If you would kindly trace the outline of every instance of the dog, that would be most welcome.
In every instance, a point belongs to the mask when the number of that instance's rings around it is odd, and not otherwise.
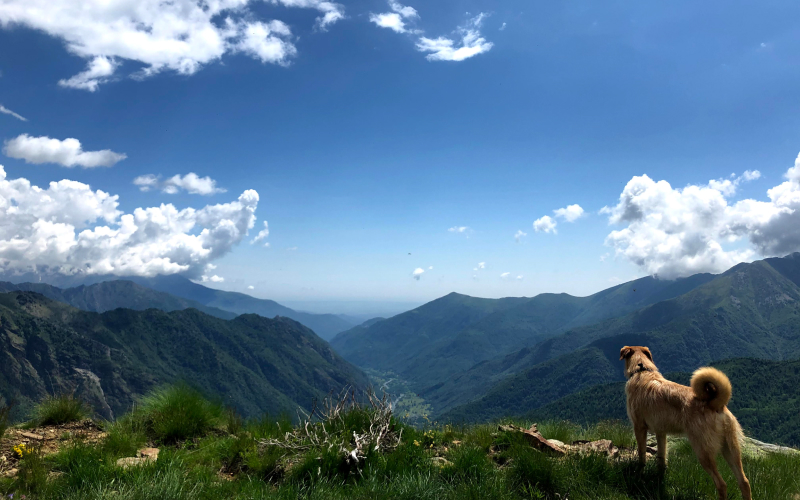
[[[720,500],[727,500],[727,486],[717,469],[716,458],[721,452],[735,475],[744,500],[752,500],[750,484],[742,468],[741,451],[742,429],[734,415],[726,408],[732,393],[732,386],[727,376],[719,370],[709,367],[700,368],[694,372],[689,387],[666,380],[655,365],[649,348],[641,346],[624,346],[620,352],[620,360],[625,360],[627,412],[633,426],[638,448],[639,462],[644,465],[647,459],[646,454],[647,432],[655,434],[657,441],[657,458],[659,467],[663,470],[666,466],[668,434],[678,434],[686,436],[702,466],[712,477]]]

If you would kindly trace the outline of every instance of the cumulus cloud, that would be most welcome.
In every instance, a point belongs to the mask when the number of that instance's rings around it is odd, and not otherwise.
[[[5,107],[1,104],[0,105],[0,113],[6,114],[18,119],[25,122],[29,121],[27,119],[15,112]]]
[[[534,221],[533,226],[534,230],[537,232],[551,233],[555,234],[557,232],[556,228],[557,224],[555,220],[549,216],[544,216]]]
[[[510,278],[510,272],[505,272],[500,275],[500,278],[505,280]]]
[[[268,221],[263,221],[263,229],[252,239],[250,243],[254,244],[267,238],[269,235]],[[269,242],[265,242],[265,246],[269,247]]]
[[[182,190],[191,194],[210,195],[227,192],[226,189],[217,187],[216,181],[208,176],[202,178],[192,172],[183,176],[175,175],[163,181],[157,176],[150,174],[139,176],[134,179],[133,183],[138,186],[141,191],[146,192],[151,190],[158,189],[167,194],[176,194]]]
[[[201,278],[214,268],[212,262],[226,254],[245,237],[254,224],[259,196],[255,190],[246,190],[233,202],[179,210],[171,204],[136,209],[131,213],[120,212],[118,196],[99,190],[94,191],[86,184],[69,180],[54,181],[44,188],[33,185],[25,178],[8,179],[4,169],[0,167],[0,271],[13,273],[31,272],[82,275],[153,276],[159,274],[181,274],[194,279]]]
[[[520,281],[524,279],[525,278],[521,275],[518,275],[516,278],[516,280]]]
[[[517,243],[520,243],[522,238],[528,235],[524,232],[522,230],[518,230],[515,234],[514,237]]]
[[[251,0],[119,0],[111,2],[104,0],[6,0],[0,3],[0,27],[24,26],[41,31],[64,42],[70,52],[88,61],[86,71],[58,82],[63,86],[91,91],[97,90],[100,85],[112,79],[124,61],[132,62],[140,69],[133,75],[142,78],[164,71],[173,71],[186,75],[194,74],[206,64],[219,60],[228,53],[242,52],[267,63],[286,64],[297,53],[289,27],[280,21],[258,19],[256,12],[248,7],[259,2]],[[321,12],[315,25],[322,30],[344,17],[344,7],[340,4],[323,0],[265,0],[271,4],[294,8],[309,8]]]
[[[421,268],[416,268],[412,273],[412,278],[418,281],[420,280],[425,271]]]
[[[109,167],[126,158],[125,154],[114,152],[110,150],[90,151],[83,151],[80,141],[74,138],[68,138],[63,140],[53,139],[47,136],[33,137],[26,134],[22,134],[16,138],[6,141],[3,151],[6,156],[17,159],[21,159],[28,163],[34,164],[53,163],[68,167],[80,166],[84,168]]]
[[[376,14],[370,14],[370,21],[380,27],[387,28],[399,33],[408,33],[409,31],[406,27],[406,21],[419,18],[419,14],[413,7],[405,6],[394,0],[387,1],[392,12]]]
[[[477,269],[485,269],[486,265],[486,263],[485,262],[481,262],[477,264]]]
[[[254,286],[251,285],[246,288],[249,290],[254,290]]]
[[[444,37],[440,37],[433,39],[421,36],[416,44],[417,50],[430,53],[425,57],[430,61],[461,61],[489,51],[494,45],[481,36],[480,30],[483,20],[487,16],[484,12],[475,17],[470,19],[465,25],[457,28],[460,40]]]
[[[504,31],[506,29],[507,25],[506,21],[505,23],[504,21],[499,29],[499,31]]]
[[[609,215],[609,223],[625,225],[623,229],[613,230],[606,238],[606,244],[614,249],[617,255],[625,257],[649,274],[667,278],[679,277],[701,272],[720,272],[738,263],[760,256],[777,256],[800,250],[800,156],[785,174],[786,181],[767,190],[768,201],[745,199],[734,202],[729,200],[742,182],[759,179],[759,171],[749,171],[738,177],[722,180],[713,180],[705,185],[690,185],[683,188],[673,188],[666,180],[656,181],[645,175],[633,177],[624,188],[616,205],[604,208],[601,212]]]
[[[584,215],[584,209],[577,204],[573,204],[566,207],[554,210],[554,214],[558,217],[569,222],[573,222]]]

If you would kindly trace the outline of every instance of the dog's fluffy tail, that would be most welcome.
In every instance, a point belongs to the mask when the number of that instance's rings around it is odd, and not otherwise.
[[[727,376],[722,372],[714,368],[708,367],[704,367],[695,371],[692,377],[690,385],[693,390],[695,397],[707,403],[708,407],[716,411],[720,411],[726,406],[730,399],[732,394],[732,386]]]

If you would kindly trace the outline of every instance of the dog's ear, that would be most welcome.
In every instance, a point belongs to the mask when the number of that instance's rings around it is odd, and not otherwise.
[[[620,354],[620,360],[622,360],[629,356],[633,353],[633,349],[630,346],[626,346],[621,349]]]
[[[642,347],[642,352],[651,360],[649,361],[653,361],[653,360],[651,352],[648,347]]]

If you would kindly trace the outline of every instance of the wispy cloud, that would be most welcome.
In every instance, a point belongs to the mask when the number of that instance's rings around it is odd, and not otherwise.
[[[430,61],[461,61],[489,51],[493,47],[493,43],[482,37],[480,31],[481,25],[487,14],[481,12],[479,15],[468,20],[466,24],[457,28],[457,32],[460,36],[459,41],[446,37],[440,37],[433,39],[425,37],[420,37],[416,45],[418,51],[430,53],[425,57]]]
[[[515,234],[514,237],[516,242],[519,243],[520,243],[522,238],[528,235],[524,232],[522,230],[518,230]]]
[[[268,221],[263,221],[263,229],[252,239],[250,243],[254,244],[267,238],[269,235]],[[264,246],[269,247],[269,242],[265,242]]]
[[[6,114],[18,119],[24,122],[27,122],[28,120],[22,116],[0,104],[0,113]]]
[[[196,173],[190,172],[184,176],[176,175],[161,181],[160,176],[149,174],[136,177],[132,182],[139,187],[140,191],[146,192],[151,190],[158,189],[167,194],[176,194],[182,190],[192,194],[197,194],[206,196],[226,192],[226,189],[217,187],[216,181],[209,176],[200,178]]]
[[[441,36],[434,38],[423,36],[423,30],[409,28],[407,23],[421,19],[419,13],[413,7],[405,6],[394,0],[388,0],[391,11],[377,14],[370,14],[370,21],[379,27],[389,29],[397,33],[415,35],[416,39],[415,45],[418,51],[427,53],[426,58],[430,61],[461,61],[489,51],[494,46],[482,36],[480,31],[484,20],[489,14],[481,13],[467,20],[465,24],[456,28],[456,37]]]

